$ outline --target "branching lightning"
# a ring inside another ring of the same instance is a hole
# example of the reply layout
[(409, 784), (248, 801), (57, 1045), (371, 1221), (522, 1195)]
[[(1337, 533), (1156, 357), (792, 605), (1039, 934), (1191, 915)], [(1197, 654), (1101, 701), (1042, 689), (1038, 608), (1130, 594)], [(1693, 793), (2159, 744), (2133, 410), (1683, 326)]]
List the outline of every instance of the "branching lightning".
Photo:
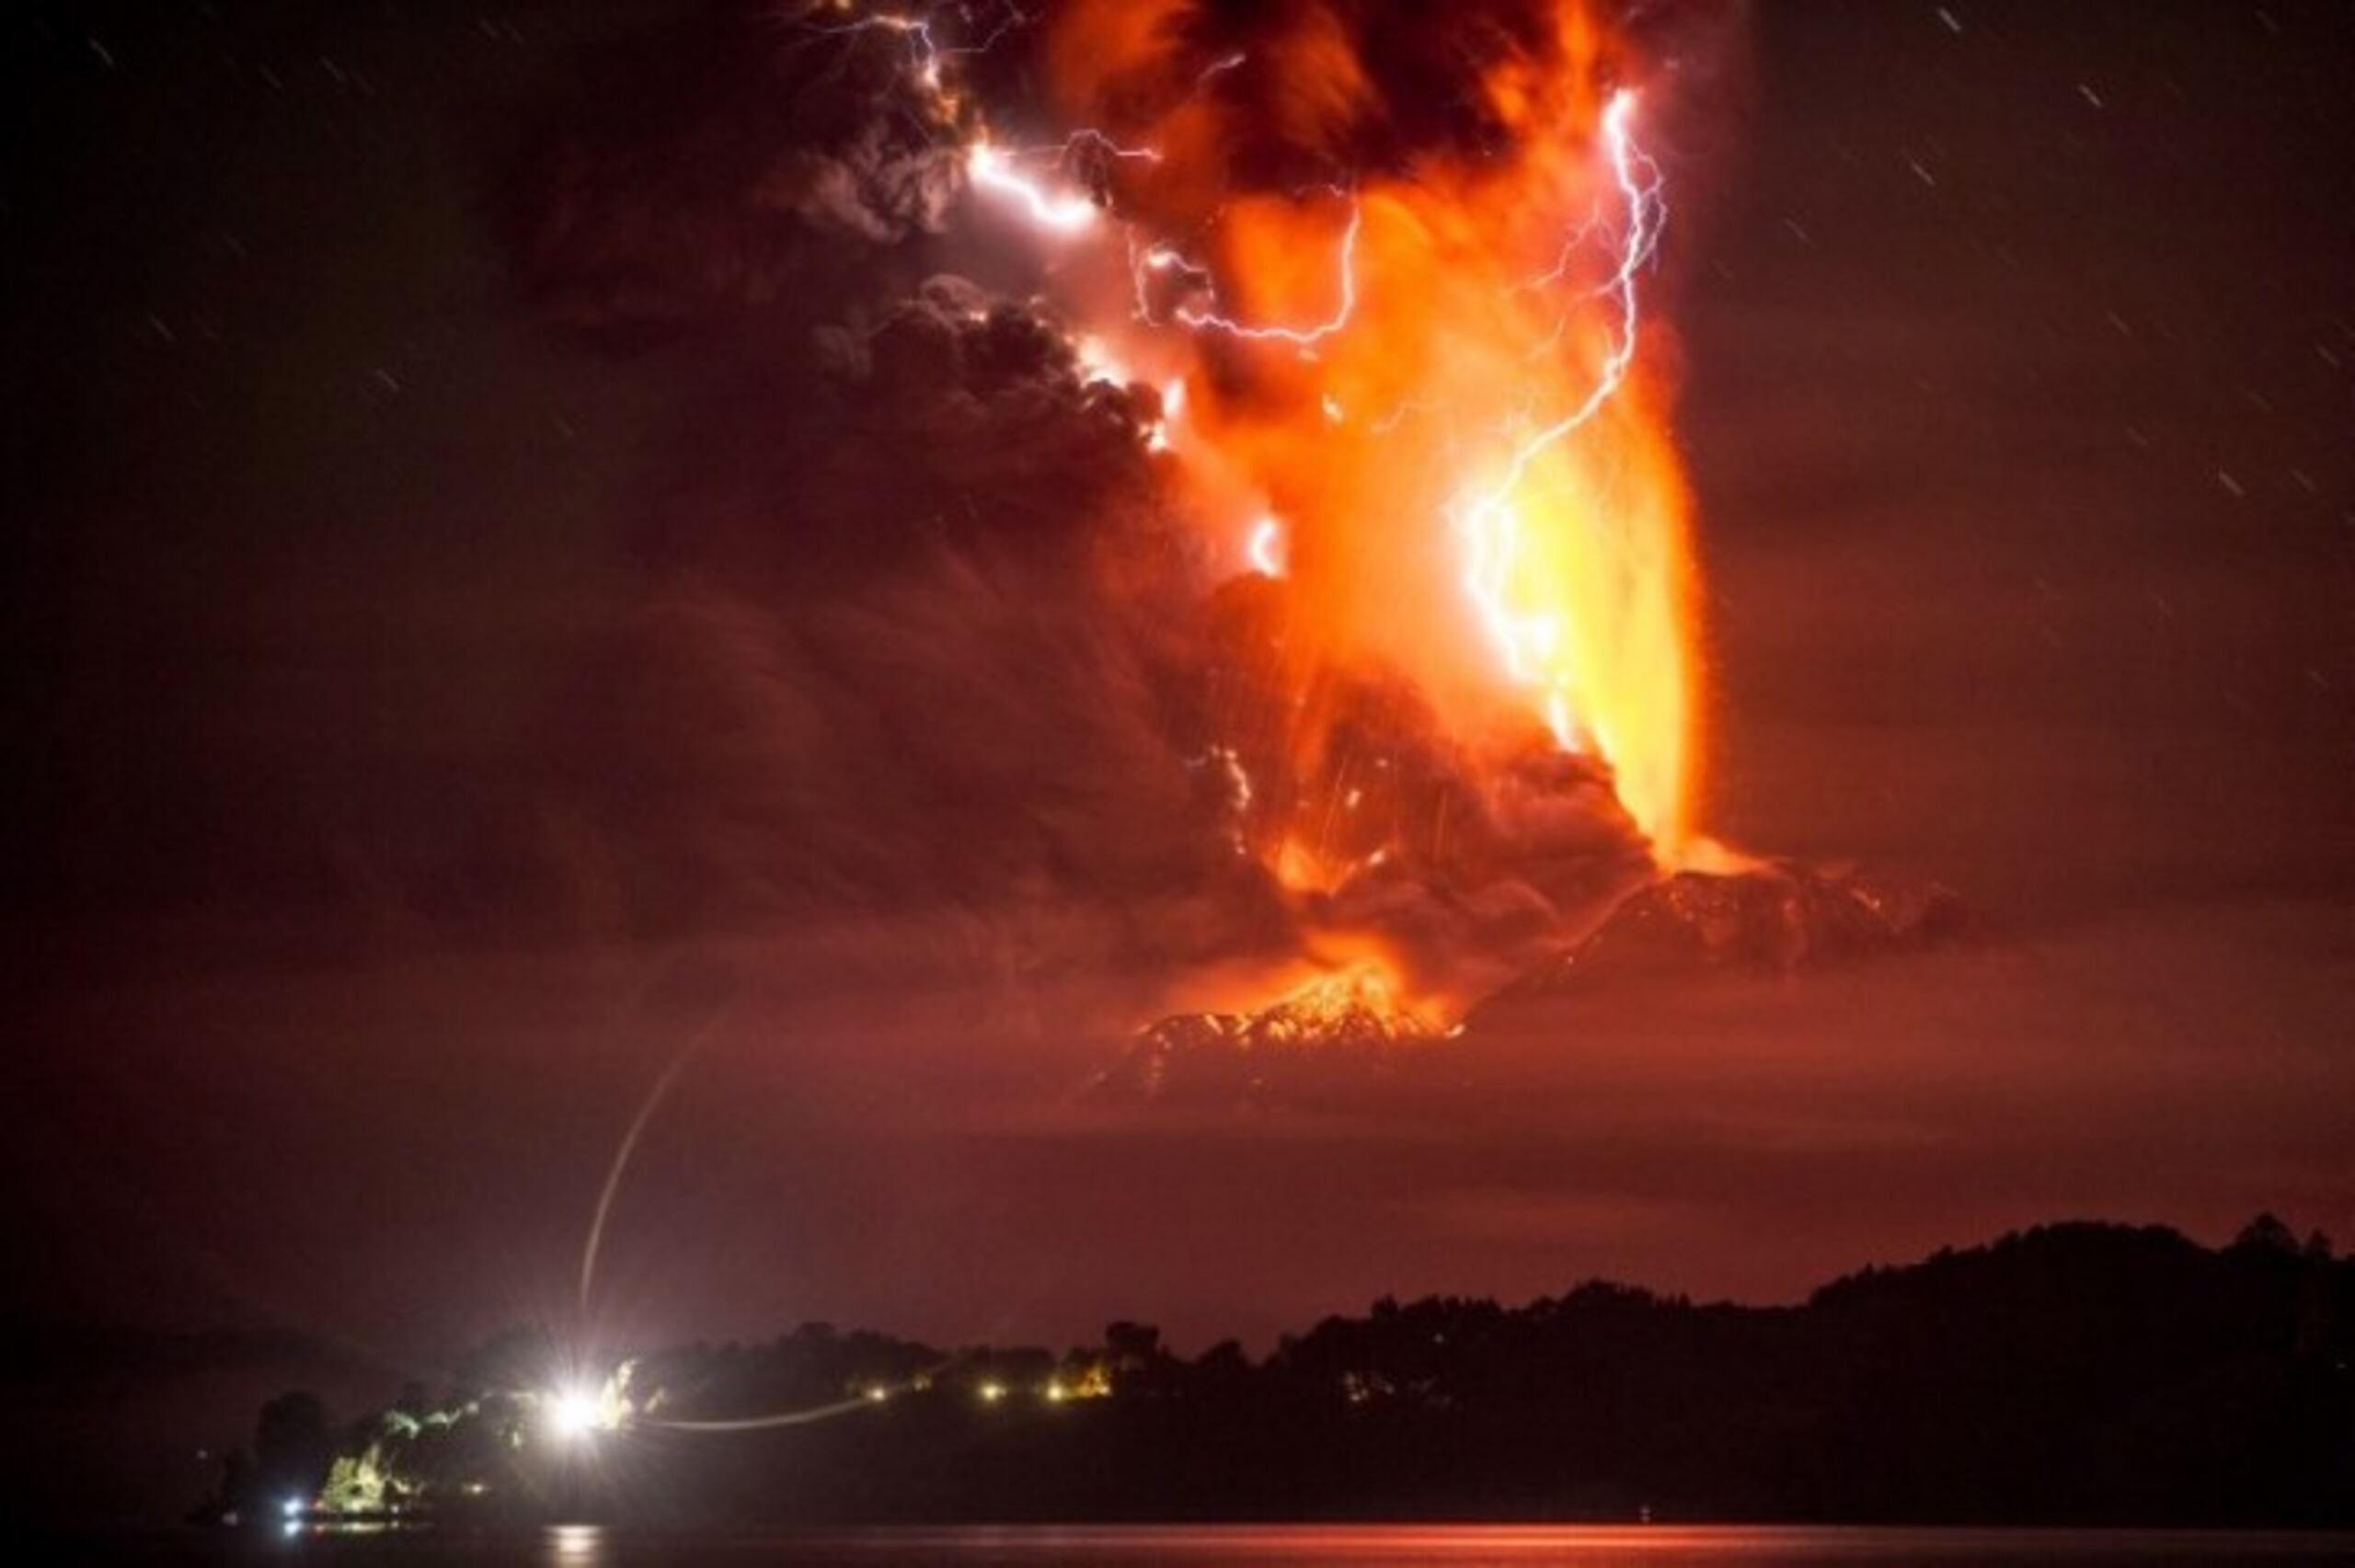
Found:
[(1012, 30), (1031, 21), (1030, 16), (1009, 5), (996, 27), (983, 38), (971, 44), (946, 45), (934, 38), (932, 18), (896, 13), (877, 13), (836, 26), (819, 27), (813, 30), (823, 36), (843, 36), (873, 31), (888, 32), (909, 40), (917, 81), (936, 98), (945, 97), (944, 62), (948, 58), (984, 54)]
[(1161, 155), (1155, 148), (1124, 146), (1099, 130), (1083, 129), (1055, 145), (1021, 148), (999, 147), (982, 137), (969, 144), (966, 154), (966, 170), (976, 186), (1014, 199), (1040, 227), (1058, 235), (1076, 235), (1096, 228), (1104, 213), (1092, 196), (1080, 192), (1054, 190), (1022, 172), (1018, 165), (1025, 159), (1043, 159), (1064, 166), (1082, 147), (1091, 147), (1115, 161), (1159, 162)]
[[(1613, 96), (1602, 117), (1602, 131), (1614, 179), (1626, 212), (1617, 265), (1599, 292), (1615, 303), (1618, 323), (1593, 383), (1582, 401), (1520, 442), (1497, 483), (1461, 500), (1454, 510), (1468, 552), (1464, 584), (1514, 681), (1524, 685), (1540, 686), (1548, 726), (1566, 750), (1585, 750), (1569, 679), (1553, 659), (1567, 630), (1555, 615), (1515, 612), (1510, 590), (1521, 558), (1522, 522), (1513, 496), (1537, 457), (1592, 419), (1622, 386), (1637, 351), (1640, 328), (1639, 275), (1654, 255), (1667, 213), (1663, 180), (1657, 164), (1635, 143), (1630, 126), (1637, 100), (1625, 88)], [(1560, 279), (1570, 254), (1591, 235), (1592, 220), (1573, 234), (1552, 271), (1531, 281), (1540, 285)]]
[[(1356, 255), (1362, 220), (1362, 206), (1352, 198), (1349, 220), (1341, 235), (1337, 261), (1337, 304), (1326, 319), (1305, 326), (1250, 324), (1189, 303), (1180, 303), (1171, 311), (1169, 318), (1189, 328), (1251, 341), (1282, 341), (1305, 349), (1343, 330), (1350, 324), (1357, 306)], [(1140, 254), (1142, 267), (1151, 272), (1178, 271), (1204, 280), (1204, 291), (1210, 293), (1210, 271), (1166, 246), (1152, 246)], [(1136, 289), (1142, 320), (1154, 323), (1145, 303), (1148, 292), (1141, 276)]]

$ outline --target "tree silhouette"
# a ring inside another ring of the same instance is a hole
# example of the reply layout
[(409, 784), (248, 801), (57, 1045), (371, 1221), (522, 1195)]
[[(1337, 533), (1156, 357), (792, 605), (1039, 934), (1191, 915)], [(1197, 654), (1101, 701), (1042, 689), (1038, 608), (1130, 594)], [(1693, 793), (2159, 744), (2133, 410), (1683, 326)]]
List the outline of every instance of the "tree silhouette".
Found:
[[(1110, 1323), (1099, 1349), (978, 1347), (948, 1355), (910, 1342), (810, 1324), (759, 1347), (691, 1345), (636, 1359), (626, 1385), (661, 1421), (599, 1435), (599, 1465), (562, 1471), (631, 1476), (638, 1488), (605, 1504), (685, 1521), (1385, 1516), (1659, 1519), (2355, 1525), (2355, 1266), (2267, 1215), (2215, 1251), (2163, 1228), (2060, 1223), (1831, 1282), (1796, 1308), (1703, 1304), (1601, 1281), (1516, 1308), (1453, 1297), (1378, 1300), (1362, 1315), (1328, 1317), (1256, 1363), (1232, 1340), (1182, 1362), (1148, 1323)], [(402, 1494), (436, 1509), (530, 1509), (560, 1455), (542, 1452), (515, 1397), (460, 1392), (442, 1412), (397, 1411), (354, 1428), (347, 1446), (374, 1454)], [(309, 1493), (325, 1469), (326, 1416), (312, 1395), (287, 1395), (265, 1408), (249, 1494)], [(660, 1422), (739, 1418), (847, 1403), (839, 1416), (711, 1444), (668, 1441)]]

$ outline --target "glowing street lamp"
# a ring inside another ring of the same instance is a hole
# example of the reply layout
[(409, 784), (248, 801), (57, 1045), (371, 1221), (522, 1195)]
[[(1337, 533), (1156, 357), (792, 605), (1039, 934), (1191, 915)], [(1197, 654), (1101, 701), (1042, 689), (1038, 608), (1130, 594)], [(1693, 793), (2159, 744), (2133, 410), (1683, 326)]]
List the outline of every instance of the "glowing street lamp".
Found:
[(548, 1430), (559, 1439), (574, 1442), (584, 1440), (605, 1424), (601, 1402), (595, 1394), (577, 1387), (556, 1391), (546, 1400), (545, 1418)]

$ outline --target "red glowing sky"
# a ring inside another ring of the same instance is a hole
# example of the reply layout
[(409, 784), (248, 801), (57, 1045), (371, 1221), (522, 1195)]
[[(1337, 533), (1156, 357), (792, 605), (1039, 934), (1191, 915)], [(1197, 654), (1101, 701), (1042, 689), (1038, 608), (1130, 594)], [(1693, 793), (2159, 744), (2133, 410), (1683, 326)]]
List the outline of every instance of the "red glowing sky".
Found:
[[(631, 911), (576, 821), (531, 804), (550, 752), (605, 757), (633, 800), (682, 788), (647, 714), (728, 748), (703, 780), (762, 801), (810, 771), (779, 735), (850, 734), (864, 797), (985, 837), (988, 778), (941, 777), (883, 714), (752, 683), (672, 701), (659, 658), (619, 675), (581, 650), (644, 609), (649, 515), (710, 520), (775, 501), (764, 447), (809, 391), (759, 333), (588, 354), (517, 302), (483, 176), (512, 104), (574, 86), (582, 39), (634, 27), (523, 6), (488, 30), (456, 9), (393, 21), (122, 24), (101, 63), (78, 40), (18, 39), (55, 146), (17, 180), (10, 365), (12, 715), (22, 774), (8, 896), (29, 999), (12, 1060), (12, 1255), (42, 1257), (9, 1305), (40, 1319), (287, 1327), (375, 1368), (420, 1368), (505, 1322), (564, 1310), (589, 1207), (619, 1131), (684, 1037), (717, 1013), (715, 1036), (652, 1127), (615, 1212), (600, 1323), (620, 1336), (761, 1333), (810, 1318), (953, 1338), (1077, 1338), (1114, 1315), (1158, 1320), (1186, 1344), (1269, 1332), (1384, 1291), (1534, 1294), (1599, 1273), (1700, 1294), (1786, 1297), (1837, 1270), (2064, 1214), (2165, 1220), (2214, 1237), (2265, 1207), (2343, 1235), (2353, 1228), (2351, 717), (2349, 176), (2331, 137), (2355, 53), (2342, 17), (2010, 6), (1760, 7), (1738, 112), (1667, 157), (1688, 196), (1673, 268), (1684, 387), (1675, 425), (1696, 494), (1711, 687), (1708, 825), (1740, 843), (1934, 876), (1993, 912), (2028, 956), (1996, 972), (1933, 960), (1809, 984), (1630, 998), (1513, 1027), (1472, 1090), (1357, 1118), (1115, 1124), (1063, 1098), (1143, 1008), (1132, 959), (1028, 970), (1039, 944), (1120, 951), (1051, 900), (992, 909), (892, 858), (853, 906), (790, 925), (672, 887), (675, 921)], [(766, 855), (756, 811), (650, 836), (654, 871)], [(644, 647), (736, 647), (719, 612), (664, 620)], [(1154, 836), (1116, 819), (1120, 876), (1152, 883)], [(821, 613), (890, 625), (924, 591), (879, 609), (822, 595)], [(1043, 760), (1069, 813), (1091, 809), (1085, 768)], [(890, 816), (824, 823), (844, 855)]]

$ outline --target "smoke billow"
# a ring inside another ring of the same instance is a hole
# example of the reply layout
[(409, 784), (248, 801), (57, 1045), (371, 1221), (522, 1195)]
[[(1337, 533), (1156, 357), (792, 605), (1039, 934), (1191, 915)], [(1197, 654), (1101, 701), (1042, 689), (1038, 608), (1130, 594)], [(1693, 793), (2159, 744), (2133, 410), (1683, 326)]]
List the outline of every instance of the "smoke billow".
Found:
[(584, 63), (578, 88), (546, 113), (511, 158), (501, 213), (513, 270), (522, 290), (553, 324), (610, 342), (643, 342), (693, 326), (738, 322), (744, 313), (804, 306), (820, 315), (862, 295), (860, 274), (913, 237), (941, 232), (959, 182), (952, 126), (907, 70), (904, 50), (882, 33), (835, 34), (768, 6), (723, 2), (609, 47)]

